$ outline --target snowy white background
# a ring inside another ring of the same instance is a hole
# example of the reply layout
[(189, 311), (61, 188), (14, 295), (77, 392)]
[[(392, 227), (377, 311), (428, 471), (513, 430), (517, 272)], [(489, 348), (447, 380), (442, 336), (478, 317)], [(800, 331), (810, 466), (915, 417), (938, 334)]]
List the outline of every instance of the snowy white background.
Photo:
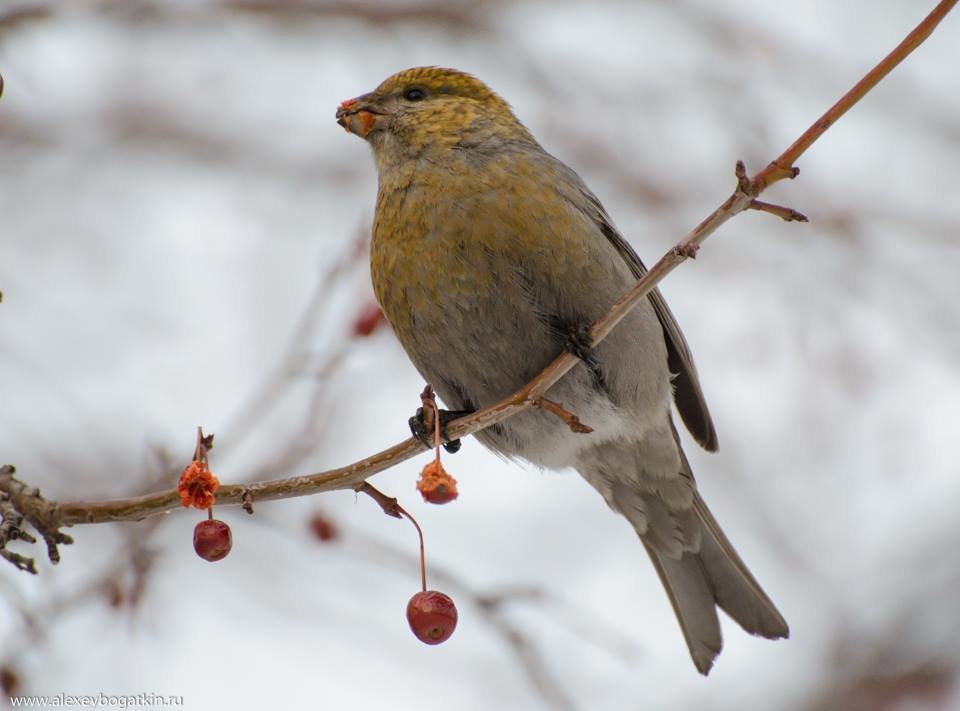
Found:
[[(789, 642), (756, 640), (725, 623), (726, 647), (709, 679), (696, 675), (664, 594), (634, 534), (574, 473), (547, 474), (503, 463), (470, 441), (446, 464), (460, 481), (461, 498), (449, 507), (424, 506), (412, 487), (421, 459), (375, 477), (420, 519), (436, 584), (459, 600), (461, 624), (449, 644), (429, 649), (410, 635), (402, 611), (418, 583), (414, 530), (348, 493), (260, 505), (254, 518), (234, 509), (217, 512), (234, 527), (234, 552), (215, 566), (195, 557), (189, 539), (199, 513), (180, 512), (153, 523), (78, 527), (57, 568), (42, 560), (35, 578), (0, 565), (0, 662), (17, 670), (25, 693), (181, 693), (186, 708), (601, 709), (960, 709), (960, 469), (955, 456), (960, 415), (960, 181), (960, 16), (949, 16), (932, 39), (801, 158), (799, 180), (778, 185), (765, 196), (808, 214), (810, 225), (787, 224), (763, 214), (740, 215), (662, 285), (693, 349), (721, 438), (718, 455), (687, 447), (707, 502), (792, 626)], [(365, 263), (348, 259), (372, 215), (376, 178), (367, 147), (333, 123), (335, 105), (409, 65), (438, 64), (472, 71), (505, 97), (546, 148), (577, 169), (650, 264), (730, 193), (736, 158), (755, 170), (766, 164), (920, 20), (934, 3), (869, 0), (789, 2), (407, 2), (79, 1), (67, 3), (0, 2), (0, 290), (0, 458), (54, 499), (115, 497), (168, 487), (191, 453), (197, 423), (217, 435), (212, 468), (224, 481), (316, 471), (352, 461), (402, 439), (422, 383), (388, 330), (351, 340), (349, 324), (371, 297)], [(319, 509), (338, 523), (341, 539), (321, 546), (305, 523)], [(112, 608), (102, 586), (109, 579), (127, 596), (144, 570), (138, 604)], [(511, 629), (529, 646), (528, 667), (507, 640)], [(474, 602), (488, 593), (507, 600), (491, 611)]]

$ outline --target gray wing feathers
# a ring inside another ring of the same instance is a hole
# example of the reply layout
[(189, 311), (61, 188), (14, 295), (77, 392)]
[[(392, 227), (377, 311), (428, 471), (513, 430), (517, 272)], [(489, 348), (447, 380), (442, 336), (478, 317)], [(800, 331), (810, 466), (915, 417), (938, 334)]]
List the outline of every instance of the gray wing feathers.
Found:
[[(684, 337), (674, 317), (658, 289), (650, 292), (649, 297), (664, 331), (668, 354), (668, 365), (671, 373), (676, 375), (673, 382), (675, 403), (682, 420), (697, 442), (708, 451), (716, 451), (718, 447), (717, 434), (703, 394), (693, 360)], [(646, 271), (641, 261), (636, 257), (641, 272), (637, 279)]]
[[(668, 352), (668, 365), (671, 373), (675, 375), (673, 383), (675, 404), (683, 422), (699, 444), (709, 451), (714, 451), (718, 448), (717, 434), (702, 391), (695, 366), (686, 341), (674, 317), (658, 289), (654, 289), (648, 296), (662, 327)], [(566, 179), (559, 184), (576, 186), (579, 195), (567, 195), (568, 200), (588, 215), (594, 222), (602, 234), (615, 248), (630, 268), (636, 278), (640, 279), (648, 270), (630, 245), (617, 230), (600, 202), (574, 171), (551, 156), (556, 165), (552, 167)], [(584, 210), (584, 199), (589, 209)]]
[[(709, 451), (716, 451), (718, 444), (716, 431), (700, 386), (697, 372), (686, 341), (673, 315), (659, 290), (655, 289), (647, 295), (662, 326), (668, 353), (668, 366), (671, 373), (675, 375), (673, 382), (675, 404), (683, 422), (699, 444)], [(600, 228), (631, 268), (638, 280), (648, 271), (633, 249), (613, 227), (605, 213), (600, 212)]]

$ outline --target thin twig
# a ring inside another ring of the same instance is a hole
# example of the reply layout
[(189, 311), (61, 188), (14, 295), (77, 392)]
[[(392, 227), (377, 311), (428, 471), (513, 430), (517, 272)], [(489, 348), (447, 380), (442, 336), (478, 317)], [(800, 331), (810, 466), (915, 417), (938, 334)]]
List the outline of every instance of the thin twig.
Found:
[(753, 179), (757, 194), (771, 184), (785, 178), (792, 178), (796, 176), (795, 162), (824, 132), (857, 103), (911, 53), (930, 36), (939, 23), (956, 4), (958, 0), (942, 0), (906, 38), (816, 121), (784, 152)]
[(540, 408), (560, 418), (568, 427), (573, 433), (589, 433), (593, 432), (593, 428), (581, 422), (578, 416), (564, 408), (560, 403), (542, 397), (536, 404)]
[(788, 207), (772, 204), (758, 200), (754, 200), (750, 202), (749, 208), (754, 210), (767, 212), (781, 218), (786, 221), (808, 222), (808, 218), (800, 212)]

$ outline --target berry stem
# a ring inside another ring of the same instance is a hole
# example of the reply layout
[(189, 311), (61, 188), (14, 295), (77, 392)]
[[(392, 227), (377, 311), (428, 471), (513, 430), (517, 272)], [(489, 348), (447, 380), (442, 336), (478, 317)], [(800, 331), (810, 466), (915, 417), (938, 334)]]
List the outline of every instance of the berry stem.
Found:
[(208, 463), (208, 452), (213, 446), (213, 441), (214, 435), (205, 435), (203, 431), (202, 426), (198, 426), (197, 431), (197, 439), (193, 456), (193, 461)]
[(425, 407), (429, 407), (433, 413), (433, 423), (435, 450), (435, 460), (439, 462), (440, 458), (441, 436), (441, 426), (439, 410), (434, 392), (431, 385), (427, 384), (420, 396), (422, 402)]
[(398, 511), (409, 520), (415, 527), (417, 531), (419, 539), (420, 564), (421, 572), (421, 581), (422, 589), (425, 593), (427, 589), (426, 580), (425, 550), (423, 533), (417, 521), (404, 509), (398, 504)]
[(427, 589), (426, 582), (425, 549), (423, 532), (415, 518), (400, 505), (395, 497), (390, 497), (384, 494), (365, 480), (353, 490), (359, 493), (364, 493), (371, 497), (381, 508), (385, 514), (397, 518), (405, 517), (413, 524), (417, 531), (419, 539), (421, 578), (422, 589), (425, 593)]
[(193, 461), (200, 461), (200, 451), (202, 439), (202, 427), (197, 427), (197, 435), (194, 453), (192, 457)]

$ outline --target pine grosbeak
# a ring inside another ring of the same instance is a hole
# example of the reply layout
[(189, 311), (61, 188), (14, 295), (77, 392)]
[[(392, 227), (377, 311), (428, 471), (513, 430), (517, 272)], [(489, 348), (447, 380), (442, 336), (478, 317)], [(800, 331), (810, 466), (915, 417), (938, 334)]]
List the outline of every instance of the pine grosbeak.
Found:
[(690, 433), (707, 450), (716, 450), (716, 434), (685, 339), (658, 290), (638, 306), (594, 350), (580, 353), (578, 336), (645, 272), (645, 266), (614, 226), (603, 206), (574, 171), (545, 151), (515, 116), (508, 104), (476, 78), (456, 70), (428, 67), (399, 71), (367, 94), (340, 103), (337, 121), (371, 145), (379, 180), (371, 249), (372, 278), (379, 304), (414, 365), (450, 408), (469, 411), (487, 406), (523, 386), (564, 349), (572, 349), (583, 358), (548, 394), (594, 429), (591, 434), (575, 434), (557, 417), (541, 410), (526, 411), (475, 435), (490, 450), (546, 468), (574, 467), (637, 531), (667, 592), (697, 669), (706, 675), (723, 645), (716, 607), (722, 608), (748, 632), (770, 638), (788, 637), (788, 625), (730, 544), (699, 494), (671, 417), (671, 398)]

